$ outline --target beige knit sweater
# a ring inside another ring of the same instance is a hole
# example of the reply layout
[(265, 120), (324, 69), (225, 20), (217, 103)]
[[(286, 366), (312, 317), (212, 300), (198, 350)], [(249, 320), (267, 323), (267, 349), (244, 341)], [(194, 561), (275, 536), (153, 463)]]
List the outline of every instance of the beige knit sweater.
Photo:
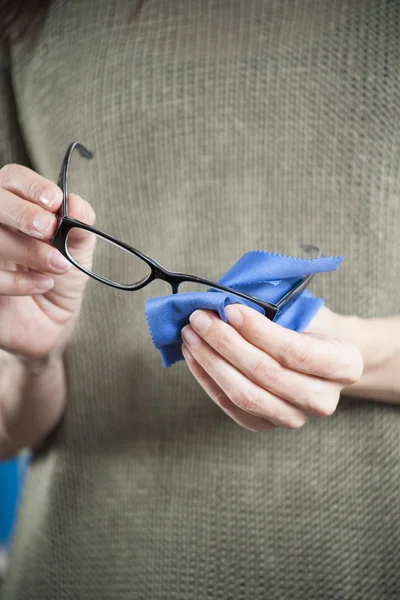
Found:
[[(296, 254), (301, 239), (320, 244), (329, 254), (345, 254), (346, 261), (337, 274), (316, 277), (312, 287), (336, 311), (369, 317), (399, 312), (400, 299), (400, 8), (397, 0), (146, 0), (134, 21), (135, 1), (55, 0), (36, 40), (19, 42), (2, 61), (0, 97), (0, 161), (28, 162), (41, 173), (55, 180), (67, 144), (76, 138), (96, 152), (95, 162), (74, 161), (71, 188), (94, 204), (99, 227), (158, 259), (169, 268), (216, 279), (247, 250), (260, 249)], [(311, 420), (302, 430), (254, 434), (241, 429), (220, 412), (191, 377), (183, 363), (165, 371), (147, 329), (143, 305), (147, 296), (168, 292), (161, 282), (137, 293), (120, 292), (91, 281), (85, 300), (82, 316), (66, 357), (69, 401), (63, 422), (32, 460), (7, 580), (4, 585), (4, 600), (320, 600), (381, 600), (400, 597), (400, 407), (344, 399), (333, 418)]]

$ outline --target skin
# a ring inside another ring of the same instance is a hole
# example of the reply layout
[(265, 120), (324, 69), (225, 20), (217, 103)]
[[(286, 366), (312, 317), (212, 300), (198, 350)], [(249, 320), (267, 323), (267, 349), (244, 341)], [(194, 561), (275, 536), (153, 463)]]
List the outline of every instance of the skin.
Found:
[(240, 305), (230, 305), (226, 310), (229, 325), (225, 323), (212, 311), (196, 311), (191, 315), (190, 324), (182, 330), (182, 350), (188, 367), (199, 383), (218, 406), (240, 425), (252, 431), (265, 431), (278, 427), (297, 429), (303, 426), (310, 416), (329, 417), (336, 410), (341, 392), (385, 402), (400, 403), (400, 387), (397, 374), (400, 361), (400, 349), (399, 344), (400, 318), (369, 320), (337, 315), (325, 307), (319, 312), (305, 333), (301, 334), (282, 328), (248, 307)]
[[(55, 216), (62, 202), (62, 192), (54, 183), (19, 165), (7, 165), (0, 170), (0, 457), (9, 457), (22, 448), (35, 446), (51, 431), (61, 417), (65, 403), (65, 382), (62, 361), (62, 353), (69, 340), (78, 317), (87, 277), (74, 267), (49, 243), (55, 233), (57, 220)], [(78, 196), (70, 194), (70, 215), (89, 224), (94, 224), (95, 215), (89, 204)], [(90, 261), (92, 248), (76, 235), (71, 242), (83, 263)]]
[[(400, 388), (397, 375), (400, 356), (400, 318), (366, 320), (337, 315), (324, 307), (303, 335), (282, 328), (248, 307), (234, 305), (227, 308), (229, 324), (224, 323), (213, 312), (197, 311), (191, 316), (191, 324), (182, 330), (183, 350), (188, 368), (209, 396), (238, 424), (252, 431), (266, 431), (279, 427), (295, 429), (303, 426), (311, 415), (328, 416), (335, 412), (341, 391), (350, 388), (351, 394), (393, 403), (400, 403)], [(61, 191), (54, 183), (19, 165), (7, 165), (0, 170), (0, 459), (12, 456), (21, 449), (38, 445), (59, 421), (65, 407), (66, 390), (62, 356), (78, 319), (87, 277), (68, 263), (50, 243), (57, 226), (56, 214), (62, 201)], [(95, 215), (90, 205), (78, 196), (70, 194), (70, 216), (94, 225)], [(74, 256), (84, 264), (90, 264), (93, 251), (86, 237), (80, 238), (78, 233), (68, 241), (74, 245)]]
[(363, 371), (363, 359), (356, 346), (337, 341), (328, 334), (324, 336), (309, 332), (306, 336), (282, 328), (251, 309), (238, 305), (227, 307), (228, 326), (210, 311), (196, 311), (191, 317), (191, 325), (183, 330), (183, 351), (190, 370), (209, 395), (240, 425), (258, 431), (263, 431), (278, 427), (293, 429), (302, 427), (310, 415), (329, 416), (335, 411), (343, 388), (358, 381)]

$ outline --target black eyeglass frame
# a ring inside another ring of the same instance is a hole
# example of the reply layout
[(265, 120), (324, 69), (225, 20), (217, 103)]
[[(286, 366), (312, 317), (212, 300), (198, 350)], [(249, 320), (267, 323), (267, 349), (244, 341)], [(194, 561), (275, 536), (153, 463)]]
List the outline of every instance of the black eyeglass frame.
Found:
[[(58, 180), (58, 186), (62, 189), (63, 199), (58, 215), (59, 223), (53, 241), (54, 245), (64, 257), (71, 262), (74, 266), (87, 275), (100, 282), (115, 288), (128, 291), (136, 291), (146, 286), (156, 279), (163, 280), (170, 284), (173, 294), (178, 293), (179, 287), (183, 282), (191, 282), (204, 285), (210, 288), (234, 295), (250, 302), (262, 308), (266, 317), (273, 321), (279, 311), (296, 295), (303, 291), (309, 284), (314, 275), (313, 273), (302, 278), (276, 303), (270, 303), (240, 291), (200, 277), (182, 273), (169, 271), (153, 259), (131, 246), (95, 228), (73, 218), (68, 215), (68, 176), (72, 153), (77, 150), (82, 157), (88, 159), (94, 158), (94, 154), (79, 142), (74, 142), (69, 145), (62, 163)], [(150, 274), (135, 284), (120, 284), (104, 278), (86, 269), (74, 260), (68, 251), (67, 242), (68, 234), (75, 227), (92, 233), (135, 255), (146, 263), (150, 268)], [(322, 256), (321, 249), (312, 245), (300, 244), (304, 250), (317, 252), (318, 258)]]

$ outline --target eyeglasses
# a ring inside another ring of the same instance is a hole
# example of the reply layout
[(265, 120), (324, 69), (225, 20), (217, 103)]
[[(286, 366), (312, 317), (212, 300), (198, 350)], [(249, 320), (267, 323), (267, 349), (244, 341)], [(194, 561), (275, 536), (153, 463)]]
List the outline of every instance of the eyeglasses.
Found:
[[(171, 286), (172, 293), (176, 294), (183, 283), (197, 284), (241, 298), (261, 308), (268, 319), (273, 320), (278, 312), (292, 299), (306, 288), (313, 277), (313, 273), (303, 277), (276, 303), (271, 303), (232, 288), (192, 275), (169, 271), (153, 259), (127, 244), (99, 230), (73, 218), (68, 215), (68, 178), (71, 156), (76, 149), (83, 158), (92, 159), (94, 154), (78, 142), (72, 142), (68, 148), (61, 166), (58, 184), (63, 193), (63, 200), (58, 216), (59, 222), (53, 241), (56, 248), (77, 268), (94, 279), (112, 287), (128, 291), (137, 291), (157, 279), (165, 281)], [(316, 252), (319, 258), (323, 252), (315, 246), (302, 244), (303, 250)]]

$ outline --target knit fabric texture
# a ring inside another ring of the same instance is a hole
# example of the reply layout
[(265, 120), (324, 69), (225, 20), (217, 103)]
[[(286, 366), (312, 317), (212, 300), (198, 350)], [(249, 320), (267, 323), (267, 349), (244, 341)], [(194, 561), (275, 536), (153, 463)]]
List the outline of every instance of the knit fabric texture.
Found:
[[(96, 161), (72, 160), (70, 189), (93, 203), (99, 228), (131, 244), (170, 268), (215, 280), (246, 251), (257, 249), (298, 256), (301, 240), (322, 246), (326, 254), (347, 256), (339, 271), (316, 276), (309, 290), (335, 311), (364, 317), (389, 316), (399, 311), (400, 283), (400, 82), (399, 3), (395, 0), (145, 0), (135, 18), (135, 1), (54, 0), (38, 36), (15, 43), (2, 59), (0, 94), (0, 162), (23, 162), (55, 181), (67, 144), (77, 139), (95, 151)], [(203, 393), (183, 362), (164, 370), (147, 330), (144, 308), (146, 298), (169, 293), (162, 281), (135, 293), (117, 291), (93, 281), (88, 286), (81, 317), (65, 358), (69, 399), (63, 422), (35, 454), (27, 480), (8, 575), (3, 586), (3, 600), (383, 600), (400, 597), (400, 467), (400, 407), (344, 397), (331, 418), (312, 418), (301, 430), (254, 434), (237, 426)]]

